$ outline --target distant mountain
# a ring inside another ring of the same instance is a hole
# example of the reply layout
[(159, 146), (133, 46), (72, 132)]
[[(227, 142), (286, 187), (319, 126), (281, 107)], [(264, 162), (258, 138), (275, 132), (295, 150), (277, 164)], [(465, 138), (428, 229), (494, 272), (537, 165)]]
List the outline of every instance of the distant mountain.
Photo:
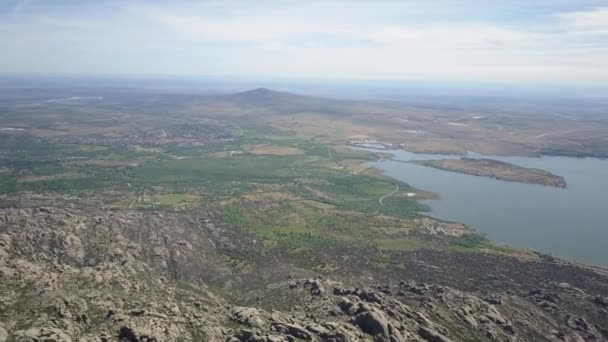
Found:
[(221, 98), (232, 103), (244, 106), (249, 106), (262, 107), (267, 110), (297, 112), (322, 112), (326, 114), (337, 113), (337, 108), (349, 102), (349, 101), (302, 95), (286, 92), (273, 90), (265, 88), (257, 88), (250, 90), (224, 96)]
[(299, 103), (319, 100), (316, 98), (295, 94), (287, 92), (277, 91), (266, 88), (257, 88), (234, 94), (228, 95), (231, 100), (246, 104), (257, 105), (274, 105), (282, 103)]
[(261, 87), (241, 92), (234, 94), (233, 97), (242, 99), (248, 101), (258, 101), (262, 100), (266, 101), (278, 99), (289, 98), (301, 98), (305, 96), (302, 96), (287, 92), (278, 91), (266, 88)]

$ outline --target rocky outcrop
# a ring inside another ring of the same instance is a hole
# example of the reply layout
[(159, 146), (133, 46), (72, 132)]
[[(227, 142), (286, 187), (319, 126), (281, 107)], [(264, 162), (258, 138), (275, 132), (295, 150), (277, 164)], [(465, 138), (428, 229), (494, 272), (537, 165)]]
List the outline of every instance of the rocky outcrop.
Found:
[(8, 338), (8, 333), (4, 327), (3, 324), (0, 324), (0, 342), (6, 342)]
[(433, 330), (427, 328), (421, 327), (419, 330), (419, 335), (425, 339), (430, 342), (453, 342), (452, 340), (441, 334)]
[(232, 312), (232, 318), (235, 322), (252, 327), (261, 327), (264, 323), (261, 311), (255, 308), (245, 307), (235, 307)]
[(285, 278), (261, 268), (269, 259), (246, 263), (248, 271), (235, 272), (236, 267), (226, 264), (242, 262), (242, 254), (255, 242), (221, 222), (211, 213), (194, 216), (164, 212), (125, 211), (118, 213), (100, 210), (89, 216), (75, 209), (39, 208), (35, 209), (0, 209), (0, 341), (306, 341), (434, 341), (485, 340), (508, 341), (600, 341), (608, 339), (605, 322), (606, 294), (561, 282), (545, 284), (536, 289), (522, 291), (515, 285), (505, 289), (464, 290), (438, 284), (403, 280), (379, 282), (372, 277), (333, 279), (307, 271), (302, 278)]
[(65, 342), (73, 342), (72, 338), (64, 331), (59, 329), (54, 328), (42, 327), (33, 327), (28, 329), (15, 331), (13, 335), (13, 339), (17, 341), (28, 342), (48, 341)]

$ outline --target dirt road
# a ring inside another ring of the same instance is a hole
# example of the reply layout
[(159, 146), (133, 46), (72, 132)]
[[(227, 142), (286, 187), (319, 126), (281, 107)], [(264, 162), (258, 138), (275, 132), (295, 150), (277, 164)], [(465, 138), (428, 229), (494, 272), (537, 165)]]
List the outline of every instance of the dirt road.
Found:
[(394, 194), (399, 191), (399, 186), (397, 184), (393, 184), (395, 185), (395, 190), (381, 197), (378, 202), (382, 206), (384, 206), (383, 201), (386, 198)]

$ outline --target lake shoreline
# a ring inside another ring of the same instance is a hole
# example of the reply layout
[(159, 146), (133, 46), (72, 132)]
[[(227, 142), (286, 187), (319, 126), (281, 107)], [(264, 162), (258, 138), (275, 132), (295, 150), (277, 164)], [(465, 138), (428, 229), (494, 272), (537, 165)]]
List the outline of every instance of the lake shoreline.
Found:
[[(431, 210), (423, 214), (442, 220), (462, 223), (499, 245), (507, 245), (518, 249), (529, 250), (571, 261), (604, 267), (608, 265), (608, 251), (604, 247), (603, 241), (608, 241), (608, 213), (605, 209), (603, 199), (608, 191), (608, 160), (598, 158), (544, 157), (513, 157), (491, 156), (491, 158), (530, 168), (543, 169), (563, 177), (569, 182), (566, 189), (527, 183), (510, 182), (437, 169), (419, 165), (414, 161), (442, 158), (456, 159), (462, 156), (416, 154), (399, 149), (386, 150), (366, 149), (375, 154), (391, 154), (390, 158), (383, 156), (367, 163), (368, 167), (374, 167), (380, 170), (387, 176), (418, 189), (438, 194), (438, 199), (420, 199)], [(490, 157), (469, 153), (470, 157), (485, 158)]]

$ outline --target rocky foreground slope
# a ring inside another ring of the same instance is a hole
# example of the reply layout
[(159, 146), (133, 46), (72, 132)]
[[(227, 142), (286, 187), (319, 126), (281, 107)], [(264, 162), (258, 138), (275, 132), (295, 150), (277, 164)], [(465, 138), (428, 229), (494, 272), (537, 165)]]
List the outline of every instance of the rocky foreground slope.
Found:
[[(420, 281), (434, 273), (421, 274), (422, 268), (409, 267), (407, 273), (389, 269), (383, 274), (370, 272), (354, 273), (321, 271), (307, 268), (274, 255), (260, 254), (254, 238), (225, 224), (212, 212), (181, 214), (171, 212), (40, 207), (0, 209), (0, 341), (434, 341), (604, 341), (608, 339), (608, 278), (602, 274), (569, 266), (546, 265), (530, 260), (517, 269), (501, 269), (513, 259), (474, 265), (466, 254), (450, 260), (449, 255), (431, 251), (410, 256), (418, 259), (410, 264), (443, 269), (432, 283)], [(533, 275), (547, 269), (544, 281), (536, 281)], [(477, 275), (463, 271), (467, 267), (480, 271)]]

